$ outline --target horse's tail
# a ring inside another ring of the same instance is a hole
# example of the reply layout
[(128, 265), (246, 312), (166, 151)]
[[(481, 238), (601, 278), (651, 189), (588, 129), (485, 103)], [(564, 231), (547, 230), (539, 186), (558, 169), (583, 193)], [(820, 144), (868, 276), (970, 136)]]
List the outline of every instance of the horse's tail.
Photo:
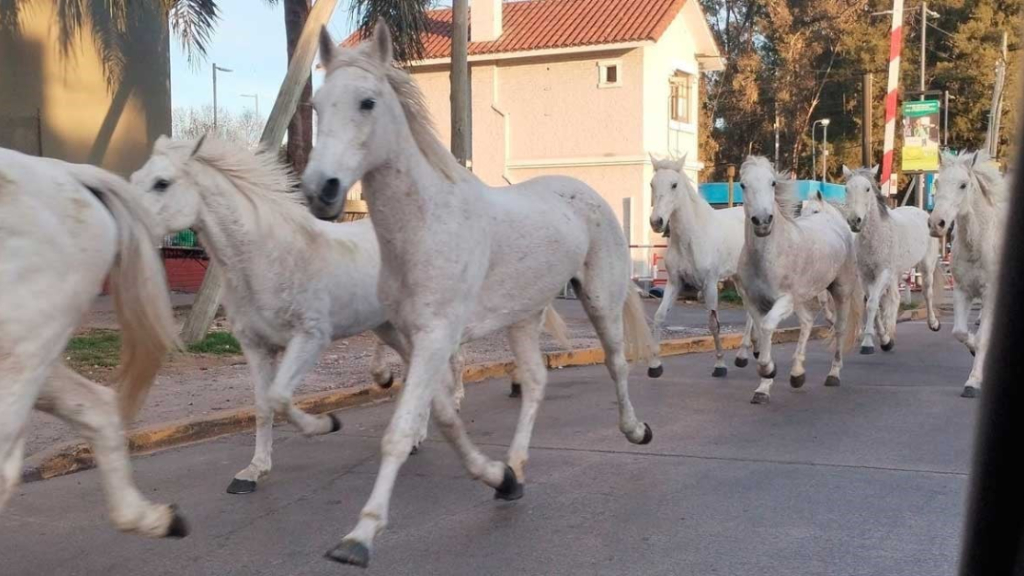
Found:
[(112, 215), (118, 230), (118, 254), (108, 277), (117, 315), (122, 331), (121, 359), (118, 377), (120, 411), (125, 422), (131, 421), (143, 402), (168, 351), (178, 345), (175, 323), (164, 269), (153, 242), (153, 235), (156, 228), (154, 216), (133, 197), (136, 193), (128, 183), (116, 176), (90, 166), (74, 166), (71, 173), (98, 197)]
[(642, 303), (637, 289), (630, 279), (628, 288), (628, 292), (623, 311), (624, 343), (625, 353), (628, 360), (639, 362), (646, 362), (655, 357), (657, 353), (651, 331), (647, 323)]
[(557, 312), (552, 305), (548, 305), (545, 309), (543, 315), (543, 324), (544, 330), (554, 338), (559, 345), (566, 349), (571, 349), (572, 346), (569, 340), (567, 325), (562, 317)]

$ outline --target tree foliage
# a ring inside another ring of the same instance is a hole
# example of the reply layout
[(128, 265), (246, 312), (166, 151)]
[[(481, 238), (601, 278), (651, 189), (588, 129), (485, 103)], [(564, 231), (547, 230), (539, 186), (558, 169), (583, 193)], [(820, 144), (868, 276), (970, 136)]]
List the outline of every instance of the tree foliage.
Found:
[(257, 148), (266, 119), (256, 115), (255, 111), (251, 109), (245, 109), (242, 113), (235, 114), (223, 109), (218, 110), (217, 127), (214, 131), (213, 112), (213, 107), (209, 105), (200, 107), (175, 107), (172, 113), (172, 134), (174, 138), (187, 139), (196, 139), (206, 134), (215, 134), (222, 139), (237, 142), (251, 149)]
[(436, 4), (436, 0), (352, 0), (350, 6), (351, 12), (358, 25), (358, 30), (362, 38), (369, 38), (378, 20), (382, 19), (388, 26), (394, 42), (395, 58), (398, 62), (408, 62), (420, 59), (423, 53), (422, 37), (429, 29), (430, 22), (427, 11)]

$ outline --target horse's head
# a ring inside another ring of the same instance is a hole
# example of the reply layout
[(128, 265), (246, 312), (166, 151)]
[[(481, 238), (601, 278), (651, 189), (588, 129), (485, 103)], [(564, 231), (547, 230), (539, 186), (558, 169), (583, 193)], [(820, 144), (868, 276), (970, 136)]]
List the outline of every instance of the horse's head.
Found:
[(653, 230), (658, 233), (662, 232), (668, 224), (672, 214), (679, 206), (679, 201), (683, 194), (696, 194), (689, 179), (684, 172), (686, 157), (676, 160), (669, 159), (659, 160), (650, 155), (655, 172), (651, 182), (653, 205), (650, 223)]
[(200, 199), (197, 184), (185, 169), (186, 163), (199, 152), (206, 137), (204, 136), (193, 142), (175, 142), (165, 136), (160, 136), (155, 143), (152, 156), (141, 168), (131, 175), (130, 183), (141, 192), (142, 200), (158, 218), (165, 228), (164, 233), (178, 232), (194, 226), (199, 215)]
[(320, 61), (327, 71), (324, 82), (313, 98), (313, 106), (317, 113), (317, 141), (302, 178), (302, 190), (315, 216), (333, 221), (341, 213), (347, 191), (367, 173), (384, 164), (390, 156), (402, 126), (403, 109), (388, 81), (388, 69), (393, 67), (393, 50), (391, 36), (386, 25), (380, 22), (369, 40), (354, 48), (338, 48), (324, 27), (320, 32)]
[(749, 156), (742, 165), (740, 172), (740, 185), (743, 192), (743, 205), (745, 214), (752, 226), (754, 234), (758, 237), (766, 237), (771, 233), (775, 216), (777, 176), (773, 166), (766, 158), (758, 156)]
[(846, 219), (849, 226), (854, 233), (860, 233), (867, 220), (873, 204), (878, 203), (879, 192), (875, 183), (875, 176), (878, 166), (870, 169), (862, 168), (851, 170), (844, 165), (843, 172), (845, 180), (846, 202)]
[(944, 235), (957, 217), (969, 204), (967, 199), (977, 184), (976, 180), (973, 175), (973, 169), (978, 161), (978, 152), (956, 155), (943, 152), (939, 172), (936, 179), (934, 197), (934, 207), (929, 219), (929, 226), (932, 236), (939, 237)]

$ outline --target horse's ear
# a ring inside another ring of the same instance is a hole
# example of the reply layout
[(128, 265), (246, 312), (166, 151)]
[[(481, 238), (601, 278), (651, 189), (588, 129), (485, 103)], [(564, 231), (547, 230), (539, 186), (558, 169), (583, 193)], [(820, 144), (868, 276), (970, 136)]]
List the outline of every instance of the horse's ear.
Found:
[(319, 39), (320, 64), (325, 68), (329, 66), (334, 57), (336, 46), (326, 26), (322, 24)]
[(980, 151), (977, 151), (973, 153), (971, 161), (971, 168), (975, 167), (978, 161), (980, 153)]
[(649, 157), (653, 167), (654, 167), (654, 170), (658, 170), (659, 161), (658, 160), (654, 155), (653, 153), (649, 152)]
[(207, 135), (205, 132), (198, 140), (196, 144), (189, 157), (192, 158), (196, 156), (205, 141)]
[(821, 190), (817, 190), (815, 194), (817, 200), (824, 202), (824, 198), (822, 193)]
[(848, 180), (853, 174), (853, 173), (845, 164), (843, 165), (842, 166), (842, 171), (844, 178), (844, 179)]
[(376, 55), (380, 63), (386, 65), (391, 65), (393, 60), (393, 44), (391, 34), (387, 25), (383, 19), (378, 19), (372, 39)]
[(686, 160), (688, 154), (684, 154), (682, 158), (678, 158), (672, 161), (672, 166), (673, 170), (679, 173), (683, 173), (685, 168)]
[(881, 164), (875, 164), (871, 169), (872, 172), (876, 181), (881, 182), (882, 168)]

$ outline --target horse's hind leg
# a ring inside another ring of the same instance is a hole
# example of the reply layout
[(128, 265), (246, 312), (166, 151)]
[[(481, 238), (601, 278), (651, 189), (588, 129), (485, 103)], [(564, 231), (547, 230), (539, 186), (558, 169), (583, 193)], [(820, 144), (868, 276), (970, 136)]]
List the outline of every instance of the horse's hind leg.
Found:
[(0, 357), (0, 510), (1, 512), (20, 481), (24, 444), (24, 427), (37, 397), (45, 376), (45, 370), (38, 368), (28, 370), (20, 369), (12, 354), (6, 359)]
[(258, 482), (270, 472), (272, 467), (272, 454), (274, 410), (268, 399), (268, 392), (274, 378), (274, 370), (272, 353), (259, 344), (247, 341), (246, 337), (239, 335), (243, 343), (243, 351), (246, 357), (254, 387), (256, 439), (253, 458), (247, 467), (235, 475), (226, 492), (232, 494), (247, 494), (255, 491)]
[(173, 506), (154, 504), (142, 496), (133, 481), (116, 395), (111, 389), (95, 384), (62, 365), (57, 367), (45, 384), (37, 403), (37, 408), (60, 417), (80, 432), (92, 448), (108, 503), (112, 521), (119, 530), (150, 537), (184, 537), (189, 532), (186, 523)]
[(657, 378), (661, 376), (664, 370), (660, 356), (660, 344), (665, 321), (669, 312), (677, 300), (682, 281), (678, 276), (670, 274), (666, 284), (663, 296), (654, 317), (654, 324), (652, 330), (652, 336), (654, 343), (655, 356), (650, 359), (648, 366), (648, 377)]
[(806, 306), (802, 305), (795, 307), (795, 312), (799, 320), (799, 326), (800, 330), (797, 344), (793, 359), (793, 364), (790, 377), (790, 383), (793, 388), (800, 388), (806, 383), (806, 372), (804, 364), (806, 357), (806, 349), (809, 338), (813, 328), (814, 316)]
[(371, 376), (374, 382), (382, 388), (387, 389), (393, 385), (394, 381), (394, 376), (386, 360), (387, 352), (387, 345), (379, 339), (375, 347), (374, 355), (371, 362)]
[[(629, 396), (628, 380), (629, 366), (625, 355), (624, 340), (624, 321), (625, 297), (620, 288), (616, 290), (611, 289), (611, 282), (618, 281), (621, 287), (623, 280), (607, 278), (604, 286), (598, 286), (596, 280), (590, 283), (574, 281), (574, 285), (586, 312), (593, 325), (605, 352), (605, 364), (615, 384), (619, 409), (619, 428), (630, 442), (636, 444), (648, 444), (654, 435), (649, 426), (637, 418)], [(627, 285), (626, 290), (633, 288)]]
[(738, 367), (742, 368), (747, 366), (749, 362), (749, 352), (752, 346), (753, 338), (753, 334), (755, 330), (753, 318), (748, 312), (747, 316), (741, 344), (740, 348), (734, 360), (734, 364)]
[[(936, 280), (942, 280), (941, 267), (939, 260), (938, 240), (929, 238), (929, 248), (924, 259), (919, 266), (921, 270), (924, 296), (926, 308), (928, 325), (933, 332), (941, 330), (941, 324), (937, 317), (935, 302), (935, 292), (942, 294), (944, 289), (942, 284), (936, 285)], [(935, 277), (938, 271), (938, 278)]]
[(540, 349), (540, 316), (526, 319), (512, 326), (508, 331), (509, 343), (514, 354), (523, 391), (520, 414), (513, 440), (508, 451), (508, 464), (515, 473), (520, 483), (525, 481), (525, 465), (528, 459), (528, 452), (530, 441), (538, 410), (543, 399), (547, 379), (547, 375)]
[(301, 410), (292, 403), (293, 392), (309, 371), (313, 368), (330, 341), (324, 334), (300, 334), (293, 337), (287, 346), (278, 366), (273, 382), (267, 392), (267, 401), (275, 413), (282, 414), (306, 436), (325, 434), (340, 430), (341, 422), (334, 414), (312, 415)]
[(876, 322), (876, 329), (879, 336), (880, 346), (883, 351), (891, 351), (895, 345), (895, 334), (901, 298), (898, 278), (894, 276), (890, 280), (889, 287), (884, 291)]
[(727, 373), (720, 336), (720, 324), (718, 316), (718, 282), (717, 278), (710, 278), (705, 284), (704, 291), (705, 307), (708, 311), (708, 326), (712, 336), (715, 347), (716, 355), (716, 362), (712, 374), (713, 377), (725, 377)]
[(976, 337), (969, 329), (968, 323), (970, 316), (972, 300), (971, 296), (958, 286), (954, 288), (954, 322), (952, 333), (955, 338), (966, 346), (973, 356), (976, 356)]

